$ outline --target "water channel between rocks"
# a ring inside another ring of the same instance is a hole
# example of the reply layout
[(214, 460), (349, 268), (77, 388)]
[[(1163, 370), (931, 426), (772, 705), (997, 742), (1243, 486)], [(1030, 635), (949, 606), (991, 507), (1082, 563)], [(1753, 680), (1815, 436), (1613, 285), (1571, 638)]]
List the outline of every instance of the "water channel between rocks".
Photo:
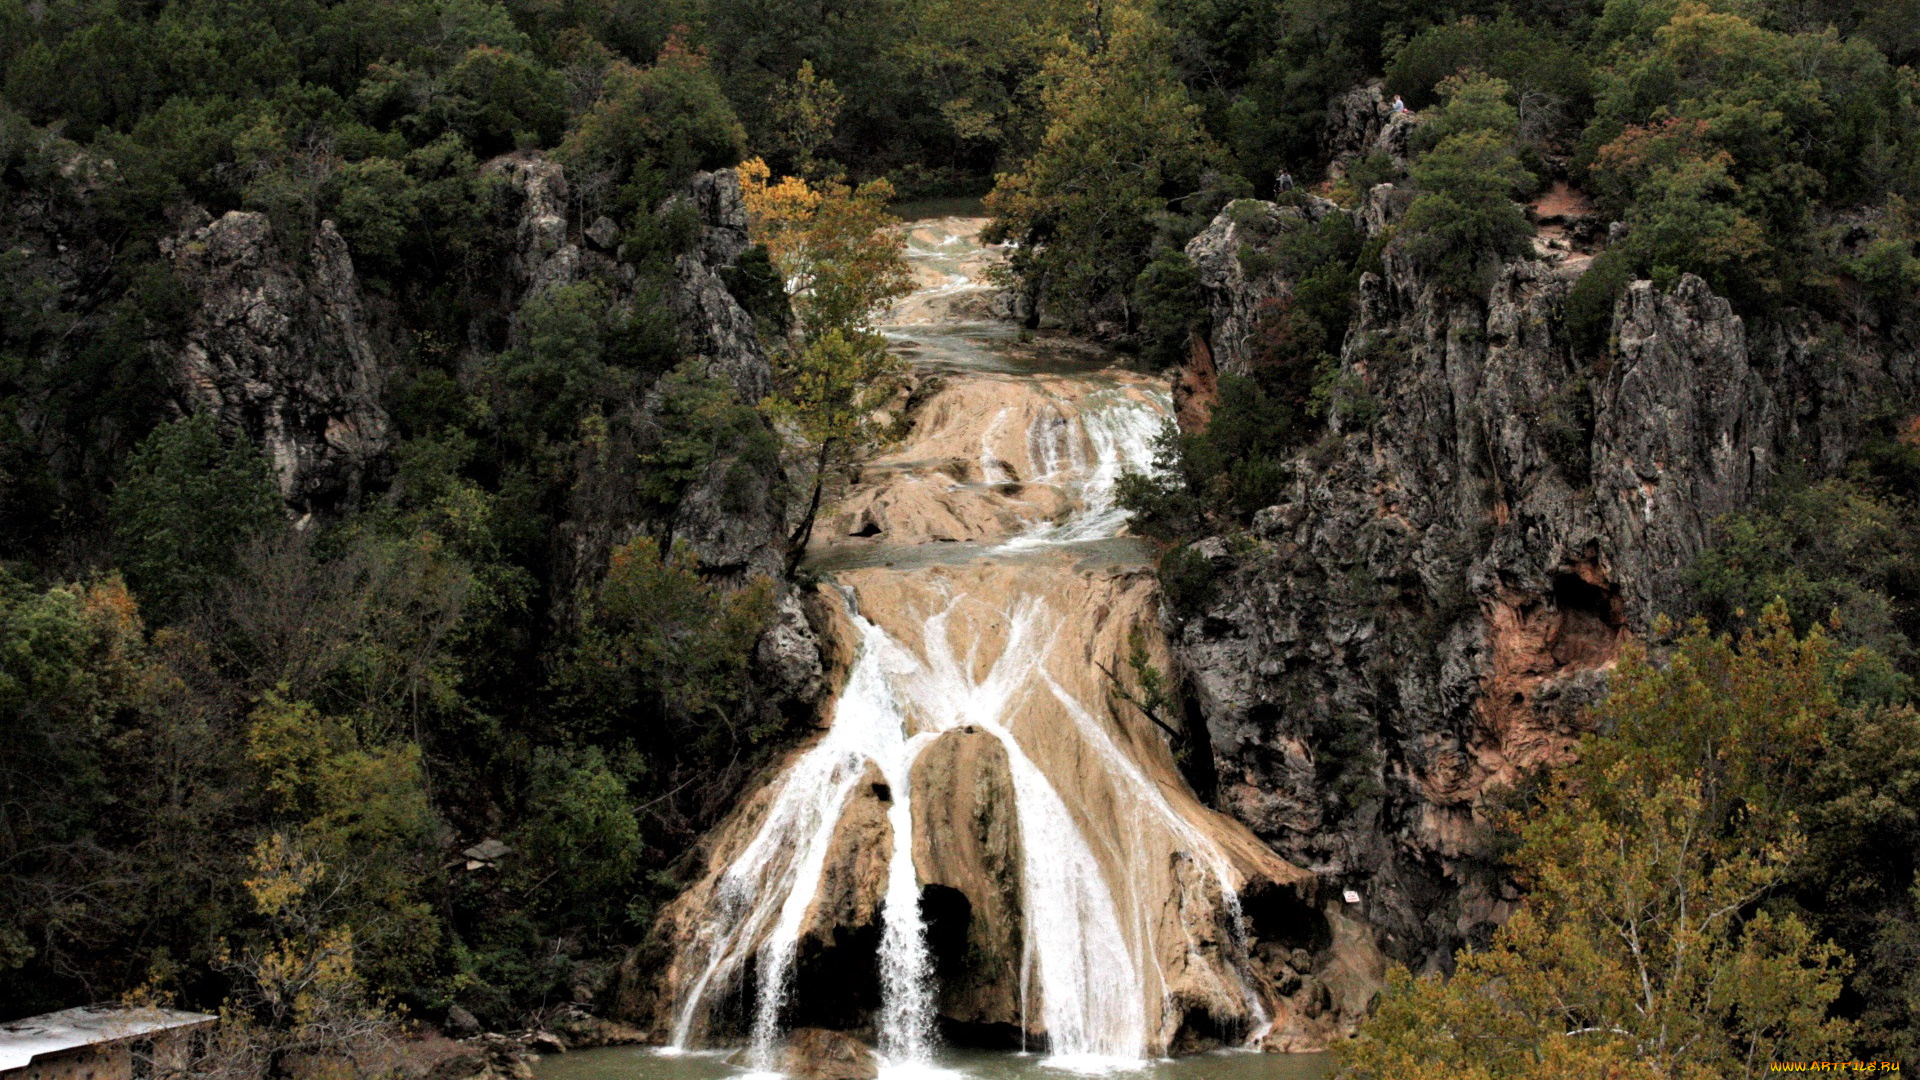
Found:
[[(910, 224), (905, 242), (920, 288), (893, 310), (886, 330), (920, 382), (912, 434), (864, 466), (854, 486), (819, 518), (809, 555), (839, 690), (826, 729), (721, 826), (707, 846), (704, 874), (665, 911), (656, 930), (650, 1032), (680, 1056), (625, 1050), (574, 1054), (542, 1064), (547, 1079), (710, 1077), (779, 1070), (785, 1033), (808, 1026), (851, 1032), (878, 1046), (884, 1076), (1020, 1077), (1057, 1069), (1173, 1077), (1309, 1077), (1323, 1074), (1324, 1058), (1231, 1050), (1166, 1061), (1168, 1055), (1219, 1047), (1312, 1047), (1327, 1034), (1286, 995), (1315, 940), (1310, 878), (1195, 798), (1154, 719), (1114, 696), (1114, 677), (1140, 656), (1165, 671), (1156, 584), (1115, 496), (1123, 473), (1151, 469), (1153, 441), (1171, 411), (1167, 387), (1074, 340), (1019, 332), (984, 273), (1002, 253), (978, 243), (979, 218), (943, 218)], [(737, 1047), (728, 1065), (703, 1047)]]

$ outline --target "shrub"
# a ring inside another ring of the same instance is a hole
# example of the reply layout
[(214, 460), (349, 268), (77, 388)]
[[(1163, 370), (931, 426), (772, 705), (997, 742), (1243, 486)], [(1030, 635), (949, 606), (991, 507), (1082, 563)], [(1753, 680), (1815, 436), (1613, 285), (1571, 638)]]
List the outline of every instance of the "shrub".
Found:
[(1208, 313), (1196, 270), (1183, 251), (1169, 248), (1159, 252), (1134, 282), (1134, 306), (1140, 329), (1141, 353), (1150, 362), (1160, 366), (1171, 366), (1186, 362), (1192, 335), (1207, 325)]
[(1595, 257), (1569, 291), (1563, 309), (1563, 318), (1572, 351), (1576, 357), (1599, 358), (1608, 350), (1614, 308), (1619, 298), (1634, 278), (1632, 261), (1625, 251), (1610, 250)]
[(243, 439), (224, 440), (211, 415), (201, 414), (159, 426), (129, 457), (125, 474), (113, 492), (110, 511), (124, 571), (154, 618), (177, 614), (187, 602), (206, 593), (214, 581), (233, 568), (238, 546), (284, 523), (281, 498), (266, 457)]
[(562, 155), (576, 166), (605, 171), (617, 193), (616, 208), (628, 214), (654, 206), (695, 170), (729, 167), (741, 160), (745, 149), (745, 132), (702, 55), (676, 40), (670, 40), (652, 66), (640, 69), (618, 62), (607, 73), (602, 95), (564, 142)]
[(1158, 564), (1158, 576), (1164, 596), (1172, 610), (1181, 617), (1190, 617), (1203, 611), (1213, 596), (1215, 573), (1211, 562), (1203, 555), (1187, 546), (1177, 546), (1165, 551)]

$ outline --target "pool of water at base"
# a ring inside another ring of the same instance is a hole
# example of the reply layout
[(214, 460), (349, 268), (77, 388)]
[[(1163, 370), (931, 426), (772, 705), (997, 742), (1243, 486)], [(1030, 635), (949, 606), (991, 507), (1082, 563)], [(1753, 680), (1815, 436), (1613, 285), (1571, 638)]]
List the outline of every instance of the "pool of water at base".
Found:
[[(1071, 1080), (1088, 1075), (1121, 1080), (1322, 1080), (1332, 1074), (1332, 1059), (1327, 1054), (1271, 1054), (1243, 1051), (1224, 1051), (1137, 1064), (1079, 1069), (1062, 1068), (1040, 1055), (977, 1051), (948, 1051), (931, 1067), (888, 1068), (881, 1071), (881, 1080)], [(772, 1075), (726, 1064), (726, 1052), (665, 1054), (651, 1047), (607, 1047), (544, 1057), (534, 1068), (535, 1080), (730, 1080), (752, 1076), (759, 1080), (770, 1080)]]

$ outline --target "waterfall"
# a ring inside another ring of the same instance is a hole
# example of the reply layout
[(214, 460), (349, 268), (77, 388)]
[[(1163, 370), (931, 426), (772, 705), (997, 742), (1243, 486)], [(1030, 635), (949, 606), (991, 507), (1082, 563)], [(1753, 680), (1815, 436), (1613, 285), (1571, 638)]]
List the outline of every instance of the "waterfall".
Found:
[(993, 420), (984, 431), (981, 438), (980, 466), (984, 483), (992, 484), (1002, 483), (1012, 479), (1003, 462), (995, 453), (992, 447), (992, 441), (1008, 415), (1009, 409), (1003, 407), (996, 414)]
[[(1128, 472), (1148, 472), (1172, 404), (1163, 385), (1117, 373), (1037, 386), (1001, 378), (958, 440), (942, 453), (973, 456), (985, 485), (957, 484), (934, 465), (915, 473), (914, 459), (883, 474), (905, 484), (945, 483), (959, 497), (1016, 479), (1059, 488), (1067, 510), (1050, 519), (1021, 518), (971, 555), (1019, 557), (869, 571), (838, 587), (851, 660), (827, 730), (789, 762), (741, 827), (752, 831), (688, 902), (698, 905), (675, 966), (671, 1040), (683, 1050), (705, 1038), (701, 1023), (718, 1000), (751, 985), (750, 1065), (774, 1070), (801, 950), (841, 827), (873, 770), (887, 786), (885, 873), (878, 913), (879, 1009), (872, 1015), (885, 1075), (926, 1072), (935, 1054), (937, 995), (916, 857), (915, 764), (942, 737), (984, 733), (1002, 752), (1017, 843), (1019, 948), (1016, 975), (1019, 1031), (1044, 1030), (1050, 1062), (1067, 1068), (1108, 1069), (1165, 1050), (1175, 1023), (1174, 989), (1239, 999), (1229, 1012), (1263, 1030), (1269, 1017), (1248, 974), (1236, 863), (1210, 830), (1225, 828), (1184, 791), (1156, 734), (1129, 733), (1097, 672), (1095, 636), (1112, 664), (1126, 627), (1152, 616), (1139, 599), (1118, 615), (1099, 596), (1154, 596), (1134, 570), (1106, 578), (1076, 576), (1074, 546), (1122, 535), (1128, 515), (1117, 503), (1118, 480)], [(916, 230), (907, 253), (923, 270), (917, 300), (953, 294), (978, 283), (964, 271), (979, 245)], [(1017, 414), (1026, 428), (1022, 442), (1002, 444), (1002, 428)], [(940, 325), (938, 305), (914, 308), (917, 317)]]
[[(1001, 545), (1003, 550), (1015, 551), (1108, 538), (1118, 534), (1126, 524), (1128, 512), (1116, 504), (1118, 482), (1125, 473), (1150, 473), (1153, 469), (1154, 447), (1173, 405), (1166, 391), (1134, 392), (1110, 389), (1087, 395), (1076, 419), (1083, 439), (1066, 438), (1073, 458), (1070, 482), (1076, 490), (1080, 507), (1063, 522), (1042, 522)], [(1090, 463), (1079, 449), (1083, 442), (1094, 451)], [(1049, 457), (1057, 469), (1057, 454)]]
[[(761, 828), (722, 876), (703, 939), (704, 964), (676, 1012), (671, 1045), (687, 1049), (710, 987), (722, 985), (739, 972), (749, 955), (757, 956), (758, 997), (752, 1033), (752, 1062), (758, 1068), (771, 1068), (800, 923), (816, 891), (840, 813), (872, 762), (899, 794), (889, 814), (896, 838), (891, 861), (909, 880), (907, 887), (889, 880), (889, 905), (911, 885), (910, 818), (903, 819), (912, 751), (880, 657), (871, 662), (864, 652), (851, 671), (832, 725), (818, 744), (799, 758), (783, 776)], [(916, 890), (911, 921), (889, 918), (889, 923), (913, 923), (888, 933), (890, 982), (905, 981), (888, 996), (904, 1004), (902, 1027), (890, 1033), (907, 1053), (923, 1053), (929, 1023), (922, 1020), (925, 972), (923, 931), (918, 927)]]

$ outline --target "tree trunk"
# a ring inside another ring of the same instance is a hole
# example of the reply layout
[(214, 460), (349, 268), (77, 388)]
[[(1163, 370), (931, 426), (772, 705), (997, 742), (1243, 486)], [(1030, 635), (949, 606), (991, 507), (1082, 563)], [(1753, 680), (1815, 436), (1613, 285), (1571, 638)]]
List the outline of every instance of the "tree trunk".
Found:
[(786, 577), (791, 579), (804, 555), (806, 547), (821, 500), (826, 469), (832, 440), (822, 441), (817, 457), (814, 483), (807, 511), (789, 541), (786, 569)]

